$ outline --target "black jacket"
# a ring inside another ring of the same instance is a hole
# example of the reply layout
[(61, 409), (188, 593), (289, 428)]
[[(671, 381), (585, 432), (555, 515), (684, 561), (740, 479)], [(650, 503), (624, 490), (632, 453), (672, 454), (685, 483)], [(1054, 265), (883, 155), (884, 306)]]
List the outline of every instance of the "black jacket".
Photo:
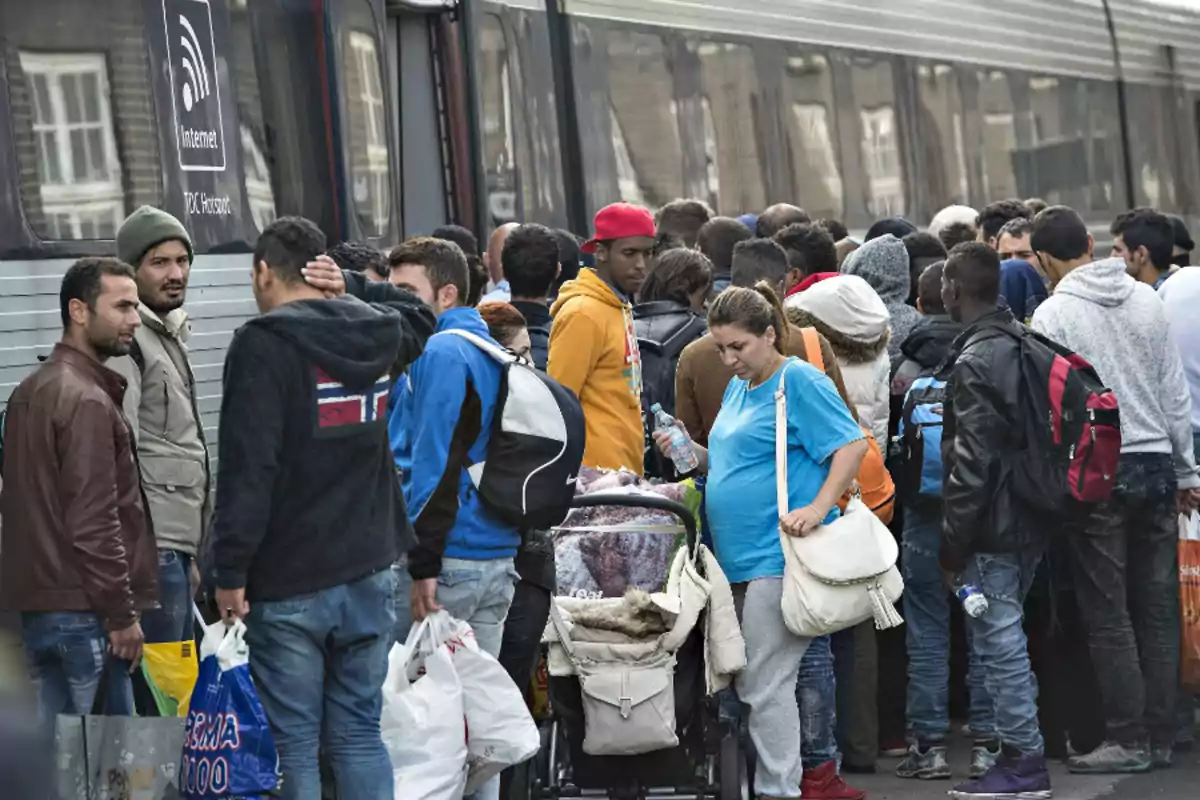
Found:
[(964, 330), (962, 323), (953, 321), (948, 315), (937, 315), (924, 318), (901, 346), (901, 353), (893, 360), (891, 394), (903, 396), (916, 378), (931, 374), (948, 356), (956, 339)]
[(350, 582), (387, 568), (416, 541), (403, 502), (386, 431), (386, 410), (390, 369), (416, 359), (434, 328), (433, 313), (413, 295), (385, 284), (370, 284), (347, 274), (348, 297), (290, 302), (248, 322), (235, 333), (226, 358), (219, 438), (218, 489), (214, 519), (203, 560), (206, 577), (219, 588), (246, 588), (249, 600), (280, 600)]
[(544, 304), (522, 301), (514, 301), (510, 303), (525, 317), (531, 344), (531, 356), (536, 367), (542, 371), (546, 370), (548, 359), (548, 352), (552, 319), (548, 307)]
[(1005, 308), (981, 318), (961, 334), (952, 348), (953, 368), (949, 371), (942, 440), (944, 521), (941, 554), (943, 567), (959, 572), (970, 554), (1015, 552), (1038, 537), (1036, 522), (1023, 508), (1011, 489), (1011, 462), (1020, 445), (1020, 429), (1017, 416), (1020, 405), (1020, 341), (1004, 329), (1020, 334), (1023, 328)]

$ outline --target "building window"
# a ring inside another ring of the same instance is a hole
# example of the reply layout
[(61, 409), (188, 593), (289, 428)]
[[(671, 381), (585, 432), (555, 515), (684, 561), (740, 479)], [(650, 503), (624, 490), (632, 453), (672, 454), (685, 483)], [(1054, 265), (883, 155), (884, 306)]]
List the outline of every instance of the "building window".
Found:
[(360, 222), (368, 236), (385, 235), (389, 227), (391, 192), (389, 162), (389, 144), (387, 134), (383, 86), (378, 51), (374, 38), (370, 34), (354, 31), (347, 34), (347, 56), (351, 85), (348, 92), (350, 125), (352, 190)]
[(36, 143), (42, 206), (48, 237), (58, 239), (113, 239), (123, 217), (123, 196), (120, 165), (115, 141), (105, 58), (102, 54), (21, 52), (19, 61), (28, 82), (33, 108), (33, 130)]

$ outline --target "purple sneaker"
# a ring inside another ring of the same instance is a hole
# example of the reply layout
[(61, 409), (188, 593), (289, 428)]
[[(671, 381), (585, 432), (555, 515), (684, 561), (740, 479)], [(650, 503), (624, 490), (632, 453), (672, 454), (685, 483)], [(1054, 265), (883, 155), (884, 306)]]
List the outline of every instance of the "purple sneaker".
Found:
[(1044, 757), (1040, 755), (1017, 757), (1005, 752), (991, 769), (980, 778), (958, 786), (948, 793), (950, 797), (965, 800), (1049, 800), (1052, 796), (1049, 776)]

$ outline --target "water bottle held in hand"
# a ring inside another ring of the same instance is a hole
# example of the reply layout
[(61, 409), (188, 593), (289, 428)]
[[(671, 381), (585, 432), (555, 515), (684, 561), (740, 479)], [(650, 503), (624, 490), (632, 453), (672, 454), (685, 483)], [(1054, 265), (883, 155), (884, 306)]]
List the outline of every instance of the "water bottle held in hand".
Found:
[(989, 605), (987, 599), (983, 594), (980, 589), (972, 584), (960, 584), (955, 590), (955, 596), (960, 600), (967, 615), (973, 618), (978, 618), (987, 612)]
[(662, 409), (661, 404), (656, 403), (650, 408), (655, 417), (655, 430), (666, 433), (668, 437), (668, 443), (667, 454), (673, 462), (677, 473), (686, 474), (696, 469), (699, 463), (687, 434), (679, 423)]

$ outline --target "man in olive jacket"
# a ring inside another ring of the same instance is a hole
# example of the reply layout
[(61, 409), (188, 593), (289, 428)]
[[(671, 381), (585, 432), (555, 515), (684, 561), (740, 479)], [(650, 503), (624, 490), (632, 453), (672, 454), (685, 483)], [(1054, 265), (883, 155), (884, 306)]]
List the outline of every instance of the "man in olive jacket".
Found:
[(192, 602), (198, 579), (194, 560), (211, 511), (209, 454), (196, 401), (195, 381), (186, 344), (191, 328), (183, 308), (194, 254), (191, 238), (178, 219), (159, 209), (142, 205), (125, 220), (117, 234), (118, 257), (135, 269), (138, 290), (140, 322), (128, 357), (113, 359), (109, 365), (129, 382), (123, 405), (135, 436), (140, 474), (158, 549), (158, 579), (160, 607), (145, 614), (142, 623), (148, 644), (191, 640), (194, 636)]

